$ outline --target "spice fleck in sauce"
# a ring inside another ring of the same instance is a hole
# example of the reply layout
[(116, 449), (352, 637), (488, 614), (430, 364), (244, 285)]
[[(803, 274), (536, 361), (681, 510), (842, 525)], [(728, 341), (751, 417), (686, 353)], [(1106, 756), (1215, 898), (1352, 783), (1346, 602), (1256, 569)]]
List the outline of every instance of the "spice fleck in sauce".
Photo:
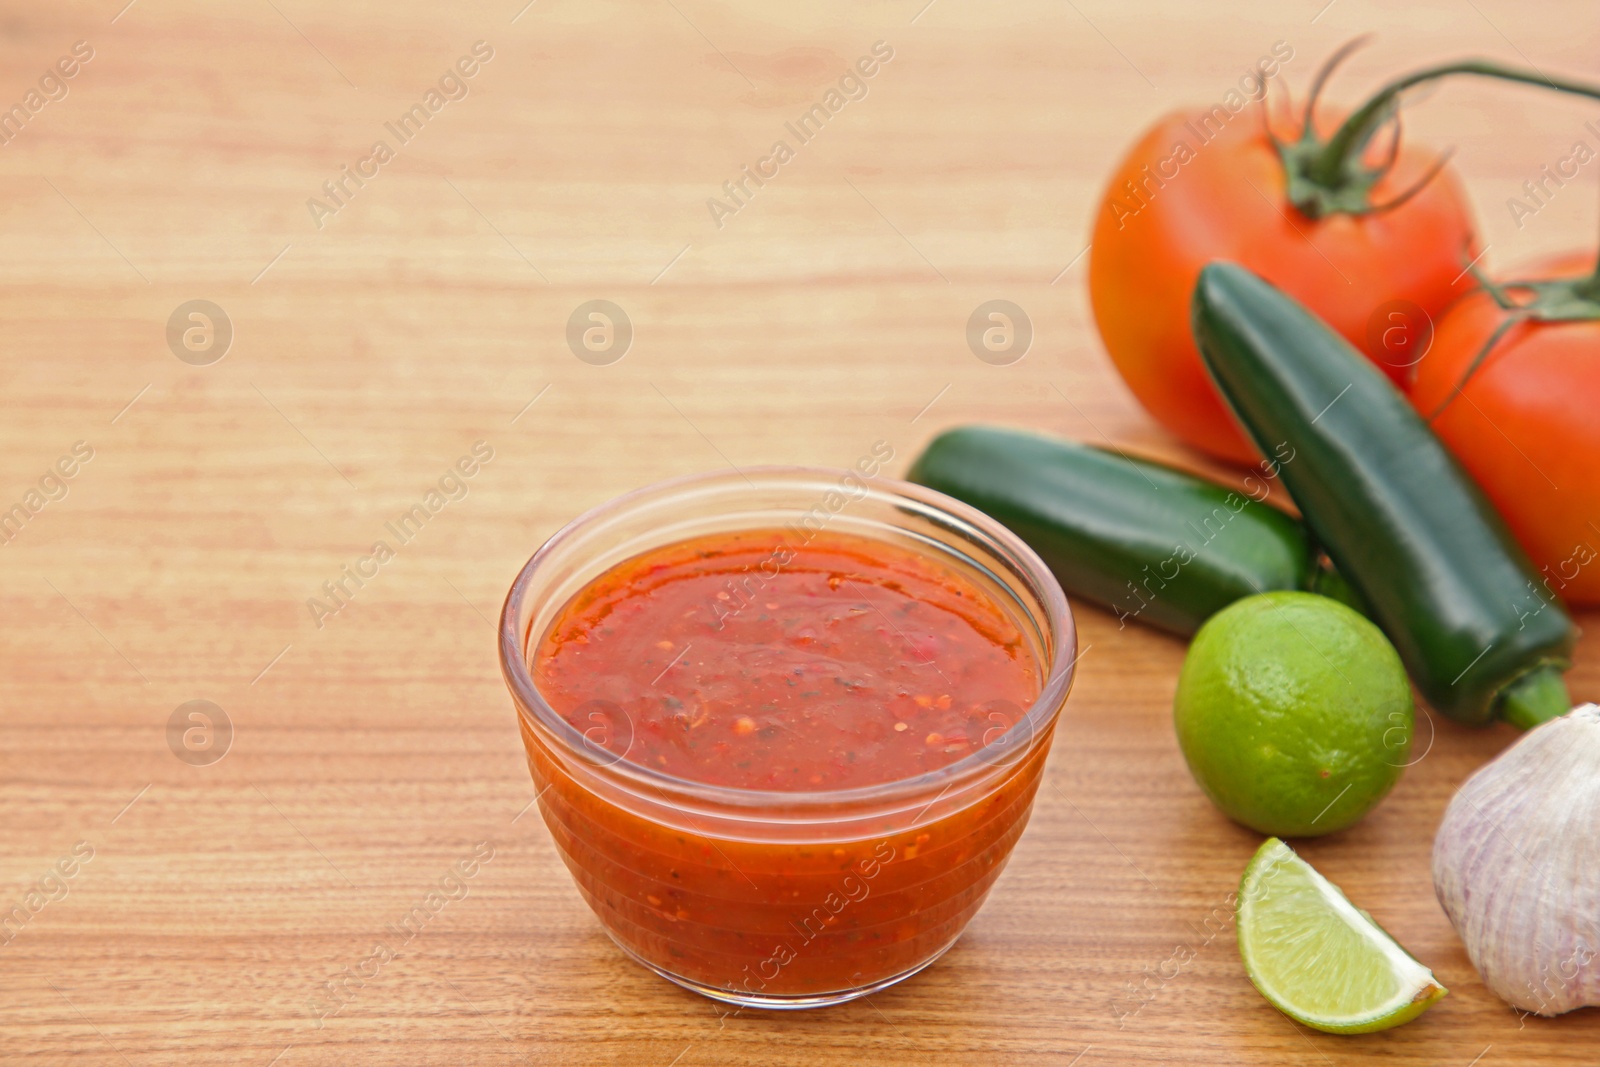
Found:
[(831, 791), (910, 778), (960, 760), (997, 738), (1039, 694), (1038, 668), (1014, 621), (964, 573), (889, 541), (823, 531), (799, 548), (783, 530), (757, 530), (674, 543), (626, 561), (584, 589), (557, 617), (539, 645), (534, 659), (536, 684), (551, 706), (581, 732), (590, 730), (588, 701), (606, 701), (623, 709), (626, 725), (608, 724), (602, 744), (627, 760), (685, 779), (721, 786), (776, 791)]

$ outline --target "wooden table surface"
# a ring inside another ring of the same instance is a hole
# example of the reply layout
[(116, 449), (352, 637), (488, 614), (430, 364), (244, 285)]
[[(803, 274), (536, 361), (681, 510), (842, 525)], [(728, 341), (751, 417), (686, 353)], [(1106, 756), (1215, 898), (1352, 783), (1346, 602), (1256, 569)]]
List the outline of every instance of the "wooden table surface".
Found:
[[(1082, 253), (1099, 182), (1134, 133), (1174, 103), (1215, 103), (1278, 40), (1294, 48), (1285, 77), (1302, 91), (1319, 59), (1357, 32), (1380, 33), (1331, 90), (1348, 102), (1390, 70), (1470, 52), (1596, 77), (1593, 5), (1472, 0), (1400, 5), (1353, 0), (1227, 4), (916, 0), (789, 5), (677, 0), (315, 4), (307, 0), (15, 2), (0, 4), (0, 108), (43, 86), (38, 109), (0, 150), (0, 510), (34, 497), (44, 504), (0, 550), (0, 907), (55, 896), (0, 945), (0, 1059), (8, 1063), (203, 1064), (1076, 1064), (1594, 1064), (1600, 1057), (1600, 1012), (1522, 1021), (1485, 991), (1435, 901), (1428, 874), (1432, 832), (1455, 786), (1512, 736), (1418, 723), (1426, 755), (1370, 819), (1303, 851), (1432, 968), (1453, 993), (1420, 1021), (1384, 1035), (1340, 1039), (1297, 1027), (1264, 1003), (1241, 972), (1225, 902), (1259, 837), (1227, 822), (1198, 792), (1174, 744), (1169, 708), (1183, 644), (1080, 606), (1085, 653), (1029, 830), (984, 910), (952, 953), (925, 974), (869, 1001), (798, 1015), (722, 1012), (623, 959), (584, 907), (539, 819), (490, 625), (518, 566), (560, 523), (625, 490), (685, 472), (772, 462), (844, 465), (886, 440), (898, 474), (935, 431), (977, 419), (1031, 426), (1156, 456), (1184, 455), (1134, 404), (1101, 351), (1087, 311)], [(1496, 265), (1593, 239), (1593, 173), (1517, 226), (1504, 201), (1590, 133), (1595, 108), (1515, 90), (1456, 84), (1416, 107), (1407, 134), (1457, 151)], [(1020, 363), (990, 366), (967, 348), (965, 320), (990, 298), (1024, 307), (1036, 336)], [(493, 859), (377, 974), (361, 966), (372, 946), (477, 848)], [(567, 319), (587, 300), (614, 301), (634, 329), (625, 358), (600, 366), (568, 350)], [(893, 53), (821, 133), (800, 144), (785, 128), (877, 44)], [(494, 456), (409, 542), (387, 528), (481, 440)], [(194, 299), (220, 306), (234, 336), (218, 361), (219, 334), (168, 345), (168, 319)], [(336, 613), (307, 607), (382, 540), (395, 552)], [(173, 748), (168, 724), (194, 699), (220, 707), (211, 749)], [(741, 205), (707, 206), (782, 138), (794, 155)], [(1571, 681), (1578, 698), (1600, 698), (1600, 641), (1587, 639)], [(389, 128), (445, 78), (439, 109), (402, 141)], [(71, 479), (39, 481), (78, 446)], [(349, 1001), (329, 1015), (328, 982), (343, 982)]]

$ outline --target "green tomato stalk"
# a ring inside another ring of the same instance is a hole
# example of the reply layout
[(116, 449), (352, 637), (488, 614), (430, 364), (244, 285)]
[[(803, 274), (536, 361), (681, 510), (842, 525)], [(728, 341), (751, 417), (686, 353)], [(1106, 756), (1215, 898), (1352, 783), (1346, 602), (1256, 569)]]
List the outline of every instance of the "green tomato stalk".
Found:
[[(1286, 170), (1288, 198), (1302, 213), (1313, 219), (1336, 213), (1369, 214), (1393, 210), (1417, 194), (1441, 172), (1450, 155), (1446, 152), (1416, 184), (1385, 203), (1373, 204), (1372, 191), (1398, 161), (1399, 139), (1400, 94), (1413, 87), (1453, 75), (1470, 75), (1526, 84), (1600, 100), (1600, 86), (1565, 78), (1553, 78), (1536, 71), (1517, 68), (1482, 59), (1469, 59), (1423, 68), (1390, 81), (1353, 112), (1325, 142), (1315, 132), (1315, 107), (1323, 86), (1339, 64), (1368, 40), (1360, 37), (1339, 49), (1317, 74), (1308, 98), (1300, 139), (1288, 143), (1272, 137)], [(1373, 166), (1363, 161), (1374, 134), (1391, 122), (1394, 126), (1393, 139), (1383, 161)], [(1590, 294), (1600, 299), (1600, 264)]]

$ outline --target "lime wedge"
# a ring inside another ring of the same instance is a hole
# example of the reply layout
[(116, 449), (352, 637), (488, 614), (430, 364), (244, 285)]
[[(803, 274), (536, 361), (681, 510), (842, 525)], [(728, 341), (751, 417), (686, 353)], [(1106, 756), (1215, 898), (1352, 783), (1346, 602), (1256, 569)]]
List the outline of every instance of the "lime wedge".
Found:
[(1276, 837), (1264, 842), (1244, 872), (1236, 910), (1239, 950), (1247, 973), (1261, 994), (1281, 1012), (1306, 1025), (1326, 1032), (1352, 1034), (1388, 1029), (1415, 1018), (1447, 993), (1427, 969), (1412, 957), (1366, 913), (1352, 905), (1342, 892)]

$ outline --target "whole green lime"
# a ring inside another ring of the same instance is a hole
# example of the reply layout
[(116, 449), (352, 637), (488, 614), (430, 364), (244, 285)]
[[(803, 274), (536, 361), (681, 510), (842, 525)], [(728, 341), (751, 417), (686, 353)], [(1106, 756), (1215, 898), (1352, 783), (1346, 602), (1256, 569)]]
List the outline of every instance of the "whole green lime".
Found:
[(1411, 691), (1399, 656), (1376, 625), (1344, 604), (1313, 593), (1272, 592), (1242, 599), (1210, 618), (1197, 633), (1181, 670), (1175, 698), (1175, 726), (1180, 747), (1195, 779), (1212, 801), (1234, 820), (1263, 833), (1281, 837), (1317, 836), (1354, 825), (1391, 790), (1408, 763), (1415, 718)]

